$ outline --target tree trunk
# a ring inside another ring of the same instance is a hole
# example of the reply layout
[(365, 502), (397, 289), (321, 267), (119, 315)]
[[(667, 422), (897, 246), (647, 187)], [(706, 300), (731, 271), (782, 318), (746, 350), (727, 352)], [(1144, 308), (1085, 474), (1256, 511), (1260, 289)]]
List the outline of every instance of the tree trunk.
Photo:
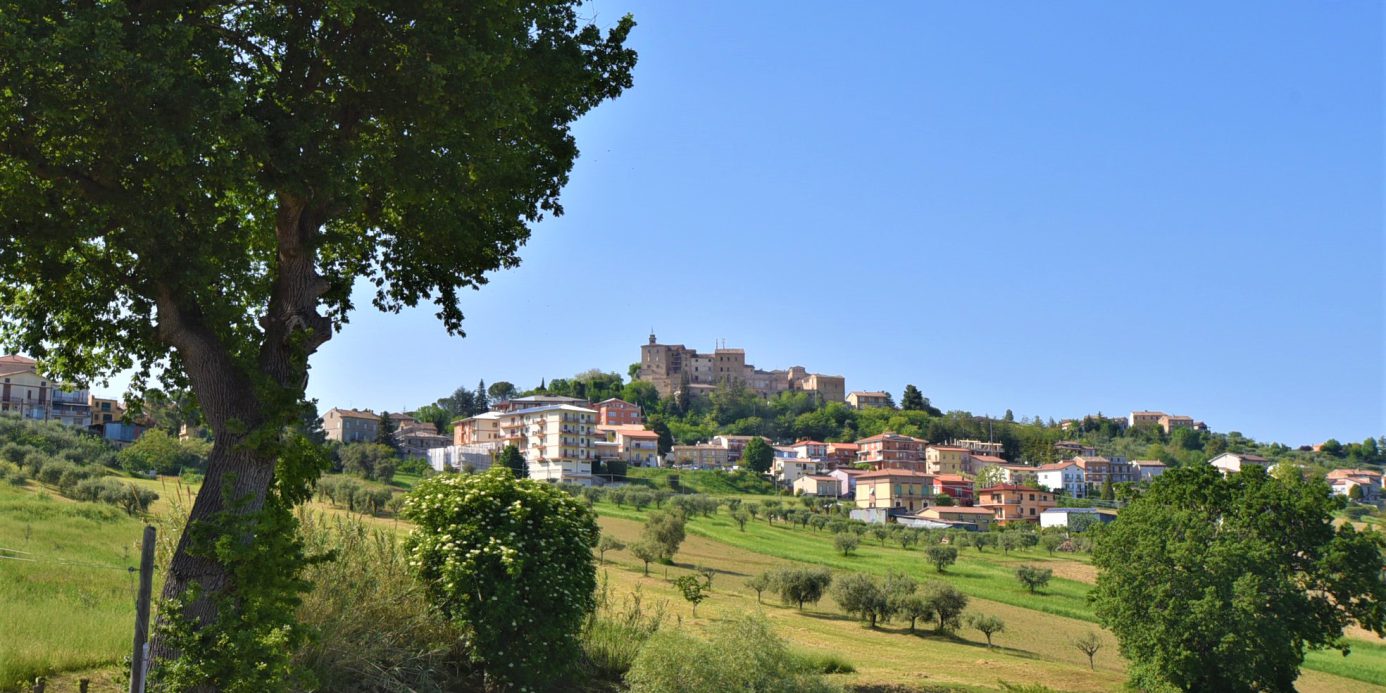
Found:
[[(207, 472), (190, 514), (188, 527), (216, 518), (233, 500), (236, 512), (248, 514), (263, 510), (274, 476), (277, 460), (273, 445), (265, 445), (265, 437), (277, 434), (300, 402), (307, 386), (307, 358), (329, 339), (333, 330), (331, 320), (317, 313), (318, 301), (328, 287), (316, 270), (314, 240), (322, 223), (322, 214), (302, 200), (281, 194), (275, 230), (278, 248), (268, 305), (260, 320), (262, 331), (257, 357), (254, 361), (233, 355), (246, 350), (231, 348), (202, 312), (194, 292), (182, 287), (160, 284), (155, 289), (159, 338), (175, 349), (205, 419), (214, 436)], [(164, 599), (179, 597), (195, 584), (201, 589), (198, 599), (184, 605), (182, 616), (198, 628), (216, 621), (216, 597), (237, 591), (230, 567), (207, 557), (190, 555), (191, 539), (186, 527), (169, 566), (162, 595)], [(151, 646), (152, 664), (178, 655), (157, 632)], [(253, 535), (240, 538), (254, 542)]]

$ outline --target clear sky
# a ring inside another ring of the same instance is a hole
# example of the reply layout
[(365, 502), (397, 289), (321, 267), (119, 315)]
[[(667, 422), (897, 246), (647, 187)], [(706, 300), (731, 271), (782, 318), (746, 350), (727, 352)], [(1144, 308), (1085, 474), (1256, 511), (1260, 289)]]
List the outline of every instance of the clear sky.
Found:
[(848, 389), (900, 391), (913, 382), (941, 408), (1059, 418), (1148, 408), (1193, 416), (1214, 428), (1292, 445), (1386, 434), (1386, 287), (1383, 283), (1383, 4), (1373, 1), (1234, 3), (657, 2), (602, 0), (587, 10), (604, 27), (629, 10), (640, 23), (631, 39), (640, 54), (633, 90), (590, 115), (575, 128), (582, 154), (562, 199), (568, 213), (538, 225), (521, 264), (465, 299), (467, 338), (449, 338), (428, 307), (392, 316), (365, 309), (315, 357), (309, 392), (327, 406), (411, 409), (485, 378), (527, 386), (594, 367), (624, 373), (653, 327), (661, 341), (709, 351), (720, 337), (765, 369), (797, 365), (846, 377)]

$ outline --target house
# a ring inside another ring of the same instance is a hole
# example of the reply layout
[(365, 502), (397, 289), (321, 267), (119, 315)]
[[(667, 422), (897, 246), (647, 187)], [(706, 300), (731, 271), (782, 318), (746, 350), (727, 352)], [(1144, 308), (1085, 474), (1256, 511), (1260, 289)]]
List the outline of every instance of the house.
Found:
[(598, 413), (598, 425), (640, 425), (644, 423), (640, 407), (635, 404), (627, 402), (618, 398), (611, 398), (598, 403), (595, 408)]
[(1132, 483), (1139, 480), (1139, 473), (1123, 457), (1079, 456), (1072, 460), (1078, 467), (1082, 468), (1087, 485), (1089, 494), (1100, 493), (1100, 489), (1109, 481), (1113, 484), (1122, 483)]
[(788, 447), (794, 450), (796, 456), (802, 459), (809, 459), (826, 461), (828, 454), (828, 443), (811, 440), (801, 440), (795, 442)]
[(837, 498), (839, 494), (839, 480), (831, 476), (811, 474), (801, 476), (792, 482), (795, 495)]
[(1006, 525), (1018, 522), (1038, 522), (1040, 512), (1056, 505), (1052, 494), (1047, 492), (1027, 487), (1011, 485), (999, 485), (978, 490), (976, 506), (990, 509), (994, 512), (997, 524)]
[(1053, 447), (1058, 451), (1066, 455), (1079, 456), (1096, 456), (1097, 452), (1095, 447), (1075, 441), (1060, 441), (1055, 443)]
[(498, 450), (503, 446), (500, 423), (503, 413), (499, 411), (490, 411), (454, 422), (453, 430), (453, 444), (464, 446), (486, 446), (492, 449)]
[(856, 441), (858, 448), (858, 462), (870, 464), (875, 470), (890, 469), (906, 469), (921, 472), (925, 471), (924, 453), (923, 449), (926, 441), (890, 432), (885, 432), (881, 434)]
[(928, 507), (933, 491), (933, 476), (921, 472), (897, 469), (888, 469), (868, 472), (858, 475), (856, 481), (855, 501), (858, 508), (899, 508), (909, 512), (913, 512)]
[(493, 451), (490, 447), (471, 445), (448, 445), (441, 447), (433, 448), (427, 451), (427, 458), (431, 467), (436, 471), (441, 472), (449, 470), (456, 471), (483, 471), (489, 468), (493, 460)]
[(739, 462), (745, 447), (753, 438), (759, 438), (767, 444), (772, 444), (771, 440), (763, 436), (735, 435), (719, 435), (713, 437), (711, 441), (712, 445), (721, 447), (727, 451), (727, 459), (730, 464), (735, 464)]
[(67, 425), (85, 428), (93, 425), (89, 401), (90, 395), (86, 388), (58, 383), (38, 371), (38, 362), (34, 359), (18, 355), (0, 356), (0, 413), (14, 414), (26, 419), (45, 421), (56, 421)]
[(995, 518), (995, 514), (992, 509), (980, 507), (950, 506), (934, 506), (916, 513), (916, 516), (939, 521), (963, 523), (972, 523), (979, 531), (987, 531)]
[(826, 474), (839, 482), (838, 496), (842, 497), (855, 498), (856, 484), (856, 479), (866, 471), (848, 468), (838, 468)]
[(705, 444), (693, 445), (673, 445), (668, 457), (671, 464), (681, 466), (691, 466), (702, 469), (725, 468), (730, 466), (728, 449), (719, 445)]
[(449, 445), (452, 441), (448, 436), (440, 434), (432, 423), (416, 423), (402, 425), (393, 432), (393, 437), (402, 455), (408, 458), (426, 458), (430, 449), (445, 447)]
[(963, 475), (953, 474), (942, 474), (934, 476), (932, 494), (936, 496), (944, 493), (959, 502), (966, 502), (972, 500), (974, 496), (974, 484), (973, 480)]
[(1269, 468), (1270, 462), (1263, 457), (1254, 454), (1225, 452), (1211, 459), (1209, 463), (1220, 471), (1225, 476), (1241, 471), (1249, 466), (1255, 466), (1265, 469)]
[(856, 443), (839, 442), (827, 443), (825, 455), (827, 464), (833, 468), (850, 467), (857, 462), (860, 447)]
[(1194, 419), (1188, 416), (1174, 415), (1162, 415), (1158, 423), (1165, 433), (1168, 434), (1174, 430), (1183, 428), (1192, 429), (1196, 429), (1196, 423)]
[(999, 457), (1004, 453), (1004, 445), (1000, 442), (996, 442), (967, 439), (950, 441), (948, 445), (967, 449), (974, 455), (985, 455)]
[(968, 455), (967, 463), (963, 466), (962, 473), (977, 475), (984, 469), (990, 467), (1003, 467), (1009, 465), (1009, 462), (1003, 458), (997, 456), (986, 454), (973, 452)]
[(1101, 511), (1095, 508), (1071, 508), (1067, 507), (1061, 508), (1056, 507), (1044, 510), (1040, 514), (1040, 527), (1057, 527), (1068, 528), (1072, 526), (1073, 518), (1080, 516), (1091, 517), (1096, 522), (1112, 522), (1116, 517), (1115, 513)]
[(504, 443), (516, 446), (527, 461), (530, 478), (555, 483), (592, 484), (591, 463), (596, 458), (594, 442), (599, 434), (595, 429), (596, 411), (588, 408), (562, 404), (505, 411), (500, 421), (501, 438)]
[(1056, 492), (1061, 492), (1073, 498), (1082, 498), (1087, 497), (1087, 483), (1084, 469), (1071, 460), (1063, 462), (1048, 464), (1035, 468), (1036, 483), (1041, 487)]
[(1161, 417), (1168, 416), (1163, 412), (1141, 410), (1143, 411), (1132, 411), (1128, 417), (1128, 427), (1133, 428), (1139, 426), (1159, 426)]
[(781, 485), (790, 486), (799, 478), (806, 475), (817, 474), (817, 462), (813, 460), (800, 459), (796, 458), (776, 457), (772, 464), (772, 474), (776, 482)]
[(659, 446), (659, 433), (647, 430), (642, 425), (597, 425), (598, 433), (604, 436), (606, 440), (616, 443), (620, 458), (632, 466), (658, 466), (659, 460), (658, 450)]
[(124, 418), (125, 408), (119, 400), (98, 397), (89, 394), (88, 401), (88, 407), (91, 413), (91, 426), (98, 428), (107, 423), (118, 422)]
[(378, 436), (380, 424), (380, 416), (371, 410), (344, 409), (333, 407), (322, 415), (322, 426), (327, 439), (346, 443), (375, 442)]
[(1334, 494), (1350, 498), (1354, 495), (1353, 488), (1357, 488), (1358, 499), (1365, 502), (1374, 502), (1382, 496), (1383, 484), (1383, 474), (1377, 471), (1365, 469), (1337, 469), (1330, 471), (1325, 477), (1333, 490)]
[(1157, 460), (1134, 460), (1130, 463), (1137, 472), (1138, 476), (1141, 481), (1147, 481), (1163, 473), (1167, 468), (1165, 464)]
[(872, 408), (884, 408), (893, 407), (891, 397), (888, 393), (877, 391), (872, 392), (854, 391), (846, 395), (846, 400), (849, 405), (858, 410)]
[(970, 464), (970, 451), (965, 448), (949, 446), (936, 446), (930, 445), (925, 451), (926, 471), (931, 474), (962, 474)]

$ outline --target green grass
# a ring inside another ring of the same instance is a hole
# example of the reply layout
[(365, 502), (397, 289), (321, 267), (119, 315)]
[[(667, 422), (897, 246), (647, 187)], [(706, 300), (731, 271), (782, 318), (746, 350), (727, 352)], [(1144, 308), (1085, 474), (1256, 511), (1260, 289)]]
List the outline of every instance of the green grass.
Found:
[(0, 485), (0, 547), (25, 552), (4, 554), (33, 560), (0, 559), (0, 610), (4, 631), (0, 639), (0, 688), (10, 688), (52, 672), (115, 664), (132, 645), (136, 576), (127, 569), (138, 565), (142, 522), (111, 506), (73, 502), (46, 494)]
[(627, 473), (628, 479), (638, 483), (642, 482), (659, 489), (669, 489), (668, 476), (677, 475), (681, 487), (688, 491), (713, 495), (769, 495), (775, 492), (775, 486), (769, 481), (749, 473), (731, 473), (718, 470), (682, 470), (662, 468), (631, 467)]
[[(709, 517), (696, 516), (686, 525), (689, 533), (774, 558), (817, 564), (836, 570), (883, 574), (891, 570), (903, 571), (919, 579), (943, 579), (972, 597), (1092, 623), (1098, 621), (1088, 601), (1089, 583), (1056, 576), (1089, 565), (1085, 555), (1057, 554), (1053, 558), (1040, 548), (1010, 551), (1009, 555), (992, 546), (979, 553), (975, 548), (959, 547), (959, 561), (938, 575), (918, 547), (904, 550), (888, 542), (882, 547), (876, 539), (866, 534), (854, 555), (842, 556), (833, 546), (831, 532), (794, 527), (779, 521), (772, 525), (761, 518), (748, 523), (743, 533), (724, 511)], [(1351, 655), (1344, 657), (1335, 651), (1309, 653), (1304, 668), (1386, 686), (1386, 645), (1353, 639)], [(1015, 577), (1014, 570), (1022, 563), (1054, 568), (1056, 575), (1039, 594), (1030, 594)], [(640, 521), (653, 508), (640, 511), (603, 501), (595, 506), (602, 515)]]

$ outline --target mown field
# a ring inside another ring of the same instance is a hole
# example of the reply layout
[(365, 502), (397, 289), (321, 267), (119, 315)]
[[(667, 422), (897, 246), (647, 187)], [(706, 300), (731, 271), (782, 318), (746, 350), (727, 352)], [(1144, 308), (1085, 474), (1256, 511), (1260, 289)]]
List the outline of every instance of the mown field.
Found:
[[(724, 510), (710, 517), (695, 516), (688, 522), (688, 537), (671, 566), (652, 566), (648, 577), (629, 551), (609, 551), (601, 572), (612, 600), (628, 600), (638, 594), (646, 605), (667, 609), (665, 627), (698, 630), (718, 620), (749, 611), (762, 611), (798, 651), (835, 654), (855, 667), (854, 673), (830, 675), (829, 679), (851, 687), (896, 685), (919, 690), (996, 690), (1005, 684), (1036, 684), (1060, 691), (1107, 691), (1121, 688), (1125, 667), (1113, 638), (1096, 626), (1085, 596), (1095, 575), (1085, 556), (1060, 554), (1052, 557), (1037, 548), (1003, 554), (998, 548), (962, 549), (958, 563), (939, 576), (917, 547), (906, 550), (865, 537), (855, 555), (845, 557), (834, 551), (829, 533), (752, 520), (742, 532)], [(126, 569), (137, 564), (141, 522), (113, 508), (67, 501), (31, 484), (24, 488), (0, 487), (0, 547), (29, 552), (30, 561), (0, 560), (0, 686), (11, 688), (39, 673), (95, 670), (93, 690), (117, 690), (119, 660), (129, 652), (135, 580)], [(1007, 627), (989, 650), (981, 633), (965, 628), (952, 636), (938, 636), (922, 624), (920, 633), (906, 633), (907, 623), (893, 622), (873, 630), (842, 614), (830, 597), (801, 611), (782, 605), (768, 593), (760, 604), (745, 580), (768, 568), (797, 564), (824, 565), (836, 571), (904, 571), (919, 579), (945, 579), (972, 597), (969, 610), (1002, 617)], [(1298, 685), (1304, 691), (1386, 690), (1386, 646), (1357, 631), (1349, 658), (1333, 652), (1312, 653)], [(604, 531), (630, 543), (636, 539), (648, 512), (603, 502), (596, 505)], [(701, 566), (716, 570), (712, 597), (699, 606), (696, 618), (670, 581)], [(1014, 579), (1013, 569), (1024, 562), (1054, 569), (1055, 578), (1041, 594), (1031, 595)], [(191, 490), (167, 479), (136, 482), (161, 492), (153, 511), (168, 514)], [(1104, 643), (1093, 670), (1071, 641), (1089, 631), (1100, 633)], [(391, 518), (369, 518), (370, 523), (404, 533), (409, 525)], [(344, 511), (314, 502), (314, 511), (335, 513)], [(70, 674), (48, 690), (66, 690)], [(416, 480), (396, 479), (400, 487)]]

